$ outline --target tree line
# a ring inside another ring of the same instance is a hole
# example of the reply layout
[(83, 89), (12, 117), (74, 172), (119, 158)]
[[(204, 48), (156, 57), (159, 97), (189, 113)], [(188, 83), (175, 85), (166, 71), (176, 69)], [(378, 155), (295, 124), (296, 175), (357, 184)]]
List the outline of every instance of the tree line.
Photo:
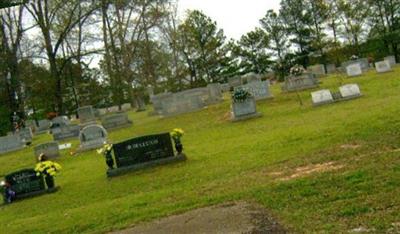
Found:
[[(260, 19), (258, 27), (242, 36), (239, 40), (227, 39), (223, 31), (214, 20), (198, 10), (188, 11), (182, 19), (177, 14), (178, 1), (169, 0), (29, 0), (20, 5), (0, 9), (0, 135), (11, 129), (10, 116), (14, 111), (33, 118), (44, 118), (46, 113), (73, 114), (79, 106), (92, 105), (99, 107), (118, 105), (128, 102), (135, 106), (141, 100), (148, 98), (146, 90), (151, 85), (156, 92), (175, 91), (204, 86), (208, 83), (226, 82), (228, 78), (252, 72), (259, 74), (273, 73), (276, 79), (283, 80), (292, 65), (299, 64), (305, 67), (316, 63), (337, 65), (355, 55), (376, 60), (390, 54), (399, 59), (400, 29), (400, 0), (281, 0), (279, 11), (267, 10), (264, 17)], [(94, 62), (98, 61), (98, 66), (91, 66)]]

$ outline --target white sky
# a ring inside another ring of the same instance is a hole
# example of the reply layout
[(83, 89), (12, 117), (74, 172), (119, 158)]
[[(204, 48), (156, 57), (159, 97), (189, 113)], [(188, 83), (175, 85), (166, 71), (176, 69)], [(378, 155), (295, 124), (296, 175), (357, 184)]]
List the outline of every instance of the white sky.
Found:
[(239, 39), (243, 35), (251, 31), (256, 27), (260, 27), (259, 20), (264, 17), (267, 11), (271, 9), (278, 11), (280, 2), (280, 0), (178, 0), (179, 14), (183, 19), (186, 11), (195, 9), (200, 10), (212, 19), (217, 22), (218, 27), (223, 29), (225, 34), (228, 38)]

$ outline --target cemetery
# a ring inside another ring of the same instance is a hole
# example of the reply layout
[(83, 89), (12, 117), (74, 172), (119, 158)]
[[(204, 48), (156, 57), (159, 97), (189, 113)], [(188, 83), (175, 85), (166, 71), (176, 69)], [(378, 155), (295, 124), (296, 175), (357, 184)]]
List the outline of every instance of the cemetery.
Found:
[[(208, 8), (196, 11), (193, 1), (156, 1), (84, 1), (0, 0), (0, 35), (0, 163), (0, 233), (138, 233), (142, 234), (169, 233), (185, 234), (216, 233), (400, 233), (400, 65), (400, 42), (395, 40), (400, 28), (400, 2), (387, 0), (377, 1), (352, 1), (270, 0), (262, 6), (260, 1), (214, 1), (211, 6), (223, 17), (213, 19)], [(248, 31), (243, 31), (245, 20), (254, 21)], [(225, 15), (230, 10), (234, 18)]]

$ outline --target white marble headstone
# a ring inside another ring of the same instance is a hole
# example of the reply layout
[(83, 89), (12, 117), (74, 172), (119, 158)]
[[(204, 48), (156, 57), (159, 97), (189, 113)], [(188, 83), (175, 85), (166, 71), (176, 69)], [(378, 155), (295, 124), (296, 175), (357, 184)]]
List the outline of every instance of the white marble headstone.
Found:
[(375, 63), (375, 66), (378, 73), (382, 73), (391, 71), (391, 66), (389, 62), (390, 61), (385, 60), (385, 61)]
[(326, 89), (322, 90), (314, 92), (311, 93), (312, 99), (313, 104), (315, 105), (319, 105), (328, 103), (332, 103), (334, 100), (332, 95), (330, 91)]
[(391, 66), (392, 66), (396, 65), (396, 61), (395, 56), (388, 56), (384, 58), (384, 61), (388, 61)]
[(362, 70), (360, 64), (356, 63), (358, 64), (353, 64), (346, 67), (346, 69), (347, 75), (351, 77), (358, 76), (362, 75)]
[(359, 86), (356, 84), (346, 84), (348, 85), (341, 86), (339, 89), (340, 93), (343, 98), (348, 98), (357, 97), (361, 96), (361, 94)]

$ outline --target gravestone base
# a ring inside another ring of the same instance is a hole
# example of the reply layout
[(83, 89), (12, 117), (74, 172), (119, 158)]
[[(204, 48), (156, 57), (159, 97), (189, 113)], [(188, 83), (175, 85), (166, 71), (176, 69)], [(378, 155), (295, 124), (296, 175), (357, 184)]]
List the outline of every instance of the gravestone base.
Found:
[(334, 99), (333, 101), (317, 104), (313, 104), (314, 107), (320, 106), (328, 104), (336, 103), (338, 102), (347, 101), (362, 97), (363, 96), (362, 94), (358, 95), (355, 95), (347, 97), (343, 97), (339, 94), (341, 93), (333, 93), (332, 95)]
[(182, 153), (175, 156), (156, 160), (147, 162), (119, 168), (109, 169), (107, 171), (107, 177), (112, 177), (121, 175), (140, 170), (146, 168), (154, 167), (156, 166), (168, 164), (178, 162), (186, 161), (187, 157), (184, 153)]
[(231, 122), (236, 122), (245, 120), (255, 118), (262, 117), (262, 114), (257, 112), (256, 113), (252, 113), (247, 115), (235, 116), (234, 116), (233, 112), (232, 115)]
[[(30, 198), (43, 195), (50, 193), (54, 193), (58, 191), (59, 190), (59, 186), (54, 187), (56, 188), (48, 189), (44, 189), (42, 190), (29, 193), (27, 193), (17, 196), (13, 202), (12, 203), (22, 200), (26, 198)], [(6, 205), (11, 204), (4, 201), (5, 202), (1, 205)]]
[(103, 144), (108, 144), (104, 142), (99, 143), (95, 144), (95, 143), (84, 145), (80, 145), (78, 149), (77, 150), (78, 153), (84, 152), (96, 149), (102, 148), (105, 145)]

